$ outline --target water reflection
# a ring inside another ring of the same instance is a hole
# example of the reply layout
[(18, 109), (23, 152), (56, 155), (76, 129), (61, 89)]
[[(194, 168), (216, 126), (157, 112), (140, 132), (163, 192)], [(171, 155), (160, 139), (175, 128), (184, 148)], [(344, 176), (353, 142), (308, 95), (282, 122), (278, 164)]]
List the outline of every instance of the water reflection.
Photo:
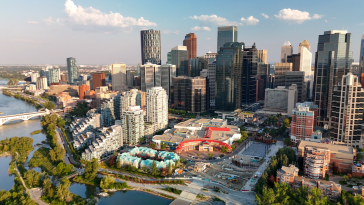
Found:
[(10, 160), (11, 162), (11, 157), (9, 156), (5, 156), (7, 157), (1, 157), (0, 160), (0, 190), (4, 190), (8, 191), (8, 190), (12, 189), (12, 188), (14, 184), (14, 175), (12, 175), (8, 173), (9, 166)]

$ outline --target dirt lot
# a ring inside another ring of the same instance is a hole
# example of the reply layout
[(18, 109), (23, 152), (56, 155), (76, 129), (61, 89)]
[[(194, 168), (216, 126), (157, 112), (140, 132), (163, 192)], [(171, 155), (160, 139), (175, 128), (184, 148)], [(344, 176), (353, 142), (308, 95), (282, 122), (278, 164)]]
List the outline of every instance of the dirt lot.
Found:
[[(182, 152), (180, 155), (180, 156), (187, 157), (193, 156), (198, 158), (199, 159), (209, 159), (208, 154), (213, 154), (213, 157), (218, 157), (223, 154), (225, 155), (225, 154), (219, 151), (215, 151), (209, 152), (205, 151), (191, 150), (190, 151)], [(197, 156), (197, 154), (200, 154), (200, 156)]]

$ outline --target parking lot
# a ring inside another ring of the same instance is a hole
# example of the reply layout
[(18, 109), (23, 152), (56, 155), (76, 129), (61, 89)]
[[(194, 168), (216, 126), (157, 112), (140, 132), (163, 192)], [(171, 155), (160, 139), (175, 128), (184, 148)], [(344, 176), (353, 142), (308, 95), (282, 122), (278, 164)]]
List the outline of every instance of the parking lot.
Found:
[(240, 154), (248, 156), (256, 157), (260, 157), (261, 158), (265, 156), (265, 147), (266, 145), (261, 143), (257, 143), (255, 142), (253, 143), (244, 151), (240, 153)]

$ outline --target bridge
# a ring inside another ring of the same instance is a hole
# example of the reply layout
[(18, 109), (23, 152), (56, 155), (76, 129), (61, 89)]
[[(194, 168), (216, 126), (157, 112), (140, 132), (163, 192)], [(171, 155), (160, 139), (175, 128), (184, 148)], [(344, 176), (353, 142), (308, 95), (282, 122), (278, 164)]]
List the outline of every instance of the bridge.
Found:
[(0, 126), (7, 122), (17, 120), (21, 120), (25, 121), (35, 117), (42, 116), (50, 114), (50, 111), (47, 109), (41, 109), (37, 112), (26, 113), (13, 115), (4, 116), (0, 116)]

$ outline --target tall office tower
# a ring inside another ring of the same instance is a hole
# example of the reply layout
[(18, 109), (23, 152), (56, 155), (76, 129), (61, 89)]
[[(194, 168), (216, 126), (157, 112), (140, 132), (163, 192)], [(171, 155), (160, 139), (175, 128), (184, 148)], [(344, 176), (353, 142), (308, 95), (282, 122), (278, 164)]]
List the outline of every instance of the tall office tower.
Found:
[(106, 85), (105, 78), (105, 73), (92, 73), (92, 85), (93, 89), (94, 89), (98, 87), (104, 86)]
[(344, 30), (333, 30), (329, 31), (325, 31), (323, 35), (319, 35), (317, 50), (316, 54), (314, 78), (314, 89), (313, 94), (314, 102), (318, 107), (318, 124), (322, 126), (325, 125), (329, 125), (329, 121), (331, 112), (332, 104), (331, 105), (333, 87), (338, 83), (336, 82), (341, 82), (341, 77), (347, 73), (349, 69), (350, 65), (353, 60), (352, 58), (351, 43), (351, 34)]
[(226, 43), (237, 42), (238, 40), (238, 28), (235, 26), (227, 26), (223, 27), (218, 27), (217, 40), (217, 52), (219, 52), (221, 47), (223, 47), (225, 42)]
[[(359, 63), (359, 68), (362, 75), (364, 73), (364, 35), (363, 33), (361, 40), (360, 50)], [(359, 78), (362, 83), (363, 81), (362, 86), (363, 88), (364, 86), (364, 79), (362, 79), (362, 76), (361, 74)]]
[(300, 54), (291, 54), (293, 55), (289, 56), (288, 61), (290, 63), (292, 63), (292, 71), (300, 71)]
[(112, 90), (117, 91), (121, 91), (126, 89), (126, 82), (127, 84), (126, 75), (126, 65), (124, 64), (111, 64), (111, 68), (112, 84)]
[(241, 88), (242, 70), (242, 66), (243, 62), (242, 54), (245, 44), (241, 42), (236, 42), (232, 43), (225, 43), (219, 50), (218, 55), (216, 55), (216, 96), (215, 100), (216, 106), (216, 110), (233, 111), (241, 107), (241, 99), (242, 93)]
[(153, 64), (149, 63), (146, 63), (140, 67), (141, 86), (141, 90), (144, 92), (147, 92), (147, 90), (160, 85), (161, 78), (160, 65)]
[(305, 81), (307, 84), (307, 99), (312, 99), (313, 83), (314, 76), (311, 68), (312, 64), (312, 54), (309, 49), (310, 48), (310, 44), (305, 40), (300, 44), (300, 70), (298, 71), (304, 71), (305, 75)]
[(196, 77), (192, 78), (192, 77), (179, 76), (174, 78), (173, 79), (173, 101), (172, 106), (176, 109), (180, 109), (185, 110), (190, 113), (201, 113), (206, 111), (206, 79), (202, 77)]
[(154, 129), (155, 131), (166, 128), (168, 124), (168, 97), (166, 91), (161, 87), (155, 87), (149, 90), (148, 90), (146, 98), (147, 106), (147, 122), (149, 122), (153, 123)]
[(85, 92), (88, 91), (90, 91), (90, 87), (88, 85), (84, 84), (82, 85), (80, 85), (79, 88), (79, 99), (82, 100), (83, 100), (85, 96)]
[(143, 64), (138, 63), (137, 68), (137, 76), (140, 76), (140, 66)]
[(257, 101), (256, 97), (257, 89), (256, 91), (257, 85), (257, 76), (258, 64), (262, 64), (263, 63), (258, 63), (258, 51), (256, 48), (255, 42), (250, 49), (245, 47), (244, 48), (242, 54), (242, 64), (241, 85), (241, 104), (248, 105), (249, 105), (256, 102)]
[(101, 117), (101, 122), (103, 127), (111, 126), (115, 124), (115, 120), (114, 103), (114, 99), (112, 98), (113, 99), (109, 99), (103, 102), (100, 107)]
[(305, 81), (305, 72), (301, 71), (287, 71), (285, 75), (285, 82), (284, 86), (290, 86), (294, 84), (298, 85), (297, 86), (298, 98), (298, 102), (302, 102), (306, 101), (307, 97), (307, 81)]
[(144, 121), (143, 110), (138, 106), (132, 106), (134, 107), (130, 107), (125, 111), (121, 114), (121, 118), (123, 131), (123, 143), (126, 144), (131, 145), (135, 145), (139, 143), (139, 139), (143, 137), (144, 135)]
[(362, 136), (363, 113), (364, 97), (364, 92), (359, 81), (357, 76), (353, 75), (351, 72), (346, 75), (342, 76), (342, 78), (339, 82), (334, 88), (332, 94), (332, 103), (331, 116), (330, 137), (334, 144), (343, 144), (349, 146), (358, 147), (363, 148), (364, 142)]
[(208, 64), (208, 75), (207, 77), (209, 81), (209, 85), (207, 89), (207, 92), (210, 92), (209, 97), (210, 97), (209, 108), (211, 110), (215, 110), (215, 106), (216, 90), (216, 62), (212, 62), (214, 63)]
[(171, 49), (171, 63), (172, 65), (176, 65), (177, 72), (177, 76), (188, 76), (190, 72), (188, 68), (189, 68), (188, 63), (188, 51), (186, 46), (177, 46)]
[(291, 126), (290, 124), (291, 131), (290, 135), (291, 141), (297, 142), (298, 143), (299, 141), (306, 140), (306, 138), (311, 138), (312, 132), (313, 134), (314, 120), (315, 116), (314, 115), (314, 111), (310, 110), (310, 103), (297, 103), (295, 108), (292, 111), (292, 117)]
[(301, 51), (301, 49), (305, 47), (308, 51), (310, 51), (310, 47), (311, 49), (310, 45), (311, 44), (306, 41), (308, 40), (302, 40), (304, 41), (300, 43), (299, 46), (299, 54)]
[(191, 58), (190, 61), (189, 66), (190, 64), (190, 72), (189, 76), (192, 77), (200, 76), (200, 71), (201, 71), (208, 68), (208, 59), (199, 57), (195, 58)]
[(188, 51), (188, 59), (195, 58), (197, 57), (197, 38), (195, 34), (193, 33), (188, 33), (190, 34), (186, 34), (185, 39), (183, 41), (183, 46), (186, 46)]
[(56, 68), (52, 68), (48, 70), (48, 74), (49, 78), (47, 78), (48, 82), (48, 85), (51, 85), (53, 83), (59, 83), (60, 79), (61, 81), (60, 68), (58, 67), (54, 67)]
[(166, 92), (170, 100), (171, 92), (171, 88), (173, 85), (173, 77), (176, 77), (176, 66), (171, 64), (160, 65), (161, 77), (161, 82), (159, 86), (163, 88)]
[(39, 77), (37, 78), (36, 87), (37, 90), (48, 89), (47, 82), (47, 78), (44, 76)]
[(160, 30), (156, 30), (150, 29), (148, 30), (142, 30), (141, 33), (141, 55), (142, 65), (143, 65), (148, 62), (152, 63), (153, 64), (161, 65), (161, 39)]
[(167, 60), (166, 64), (171, 64), (172, 63), (171, 58), (172, 60), (172, 54), (173, 53), (169, 52), (167, 54)]
[(36, 73), (32, 73), (31, 76), (31, 82), (35, 82), (36, 83), (38, 77), (40, 77), (40, 76), (38, 72)]
[(72, 57), (68, 58), (67, 57), (67, 61), (68, 77), (68, 83), (70, 84), (74, 84), (76, 80), (77, 82), (78, 76), (78, 69), (76, 63), (76, 59)]
[(134, 81), (135, 71), (131, 70), (127, 70), (126, 72), (127, 86), (129, 87), (133, 87), (134, 85)]
[(210, 51), (209, 51), (202, 57), (206, 59), (207, 59), (209, 64), (214, 63), (212, 62), (216, 61), (216, 55), (219, 53), (213, 53)]
[(293, 64), (291, 63), (275, 63), (274, 70), (275, 79), (275, 83), (274, 85), (275, 87), (280, 86), (285, 86), (285, 76), (286, 72), (291, 71), (292, 71)]
[(274, 79), (270, 74), (270, 64), (258, 63), (257, 78), (257, 88), (256, 97), (257, 101), (263, 101), (264, 103), (265, 95), (265, 89), (270, 88), (270, 89), (274, 88), (273, 84), (272, 79)]
[(267, 64), (267, 50), (258, 50), (258, 62), (262, 62), (266, 64)]
[(293, 51), (293, 48), (290, 42), (288, 41), (287, 40), (281, 48), (281, 63), (285, 63), (289, 62), (287, 61), (287, 57), (292, 55)]

